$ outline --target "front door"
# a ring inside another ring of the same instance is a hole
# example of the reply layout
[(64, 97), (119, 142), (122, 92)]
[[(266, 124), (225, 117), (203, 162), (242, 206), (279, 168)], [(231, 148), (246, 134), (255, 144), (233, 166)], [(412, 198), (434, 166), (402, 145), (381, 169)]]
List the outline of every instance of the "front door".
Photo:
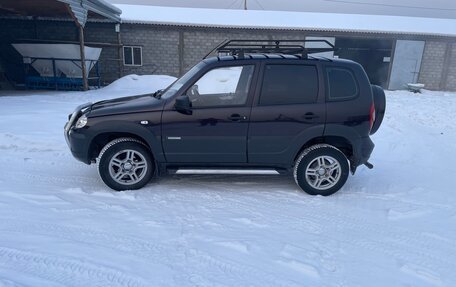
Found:
[(220, 67), (210, 70), (197, 80), (184, 94), (188, 96), (192, 103), (191, 115), (181, 113), (173, 109), (164, 111), (162, 119), (162, 142), (167, 162), (172, 163), (247, 163), (247, 154), (246, 156), (248, 123), (251, 108), (250, 91), (255, 68), (254, 64), (234, 66)]

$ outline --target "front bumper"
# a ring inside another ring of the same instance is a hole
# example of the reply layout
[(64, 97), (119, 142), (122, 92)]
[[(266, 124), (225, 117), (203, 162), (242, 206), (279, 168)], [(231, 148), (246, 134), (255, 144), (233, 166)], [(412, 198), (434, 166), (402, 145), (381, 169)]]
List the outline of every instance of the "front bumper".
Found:
[(69, 121), (65, 124), (64, 131), (64, 136), (73, 156), (77, 159), (87, 164), (90, 164), (90, 160), (88, 154), (88, 140), (86, 136), (81, 132), (83, 129), (78, 130), (74, 129), (74, 125), (77, 120), (93, 103), (87, 103), (77, 107), (74, 111), (69, 118)]

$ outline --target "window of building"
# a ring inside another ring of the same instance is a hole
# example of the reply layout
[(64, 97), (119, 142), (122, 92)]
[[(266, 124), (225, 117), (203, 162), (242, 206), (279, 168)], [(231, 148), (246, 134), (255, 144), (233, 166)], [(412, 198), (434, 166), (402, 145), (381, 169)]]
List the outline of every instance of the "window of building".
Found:
[(311, 65), (266, 65), (263, 80), (259, 104), (262, 105), (275, 105), (298, 104), (314, 103), (317, 99), (318, 91), (318, 77), (316, 67)]
[(127, 66), (142, 66), (142, 47), (138, 46), (125, 46), (123, 47), (124, 61), (124, 65)]
[(192, 102), (192, 107), (211, 107), (224, 106), (243, 105), (246, 103), (249, 89), (254, 70), (254, 65), (247, 65), (245, 66), (236, 66), (216, 68), (208, 72), (199, 79), (187, 92), (187, 94)]
[(358, 86), (353, 74), (350, 70), (343, 68), (339, 68), (331, 67), (326, 69), (328, 81), (328, 90), (329, 90), (328, 94), (330, 100), (341, 100), (355, 98), (358, 94)]

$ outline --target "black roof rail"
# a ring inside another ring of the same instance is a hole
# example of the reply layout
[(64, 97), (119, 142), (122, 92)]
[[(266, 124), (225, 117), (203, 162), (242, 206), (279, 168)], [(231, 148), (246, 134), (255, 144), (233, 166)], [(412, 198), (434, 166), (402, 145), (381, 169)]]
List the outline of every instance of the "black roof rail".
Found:
[[(314, 53), (335, 51), (336, 49), (333, 44), (326, 40), (321, 39), (321, 40), (314, 39), (310, 40), (248, 40), (245, 39), (241, 40), (224, 40), (217, 46), (210, 51), (204, 58), (204, 59), (214, 52), (220, 54), (224, 54), (236, 56), (240, 58), (244, 58), (245, 54), (262, 53), (260, 54), (271, 53), (281, 54), (298, 55), (307, 58), (309, 53)], [(315, 48), (311, 47), (305, 47), (305, 43), (322, 43), (328, 47)]]

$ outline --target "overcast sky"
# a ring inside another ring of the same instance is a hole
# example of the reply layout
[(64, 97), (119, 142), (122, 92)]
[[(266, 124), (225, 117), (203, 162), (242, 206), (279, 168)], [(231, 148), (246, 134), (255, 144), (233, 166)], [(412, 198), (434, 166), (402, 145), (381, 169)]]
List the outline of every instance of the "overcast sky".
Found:
[(142, 4), (162, 6), (190, 7), (201, 8), (244, 9), (244, 1), (247, 1), (247, 9), (264, 10), (300, 11), (319, 12), (346, 13), (373, 14), (396, 15), (424, 17), (449, 18), (456, 19), (456, 0), (279, 0), (182, 0), (107, 0), (112, 3), (131, 4)]

